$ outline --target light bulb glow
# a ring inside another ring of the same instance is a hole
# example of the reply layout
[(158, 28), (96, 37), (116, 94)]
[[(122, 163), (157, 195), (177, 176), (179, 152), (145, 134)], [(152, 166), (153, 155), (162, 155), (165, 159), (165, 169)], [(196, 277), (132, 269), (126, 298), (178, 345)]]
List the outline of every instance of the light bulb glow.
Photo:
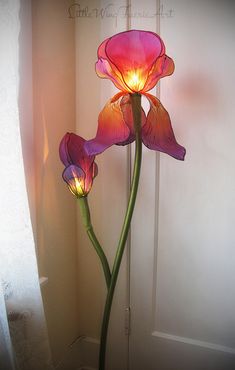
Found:
[(76, 172), (72, 170), (73, 177), (70, 180), (68, 184), (68, 186), (71, 192), (76, 196), (81, 197), (85, 195), (84, 188), (84, 182), (83, 180), (78, 178)]
[(131, 70), (125, 77), (125, 81), (129, 88), (133, 91), (137, 92), (141, 91), (144, 87), (145, 83), (145, 81), (143, 78), (140, 70)]

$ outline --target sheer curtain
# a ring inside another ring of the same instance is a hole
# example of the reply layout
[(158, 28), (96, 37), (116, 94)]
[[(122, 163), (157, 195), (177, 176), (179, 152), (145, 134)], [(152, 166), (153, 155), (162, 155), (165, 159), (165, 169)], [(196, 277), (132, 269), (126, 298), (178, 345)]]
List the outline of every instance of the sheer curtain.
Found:
[(0, 144), (0, 167), (1, 171), (0, 194), (0, 369), (5, 370), (17, 369), (22, 370), (42, 370), (51, 369), (50, 353), (47, 336), (37, 268), (36, 255), (28, 204), (22, 154), (20, 131), (20, 125), (18, 101), (19, 91), (19, 44), (20, 22), (19, 18), (20, 6), (20, 0), (0, 0), (0, 46), (1, 50), (0, 67), (0, 127), (1, 131)]

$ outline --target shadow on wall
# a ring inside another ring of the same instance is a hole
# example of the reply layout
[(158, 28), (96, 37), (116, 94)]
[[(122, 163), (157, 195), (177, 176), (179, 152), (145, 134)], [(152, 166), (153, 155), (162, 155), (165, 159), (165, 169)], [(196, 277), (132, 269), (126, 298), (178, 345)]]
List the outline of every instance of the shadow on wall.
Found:
[(63, 167), (59, 160), (58, 149), (61, 138), (68, 131), (75, 131), (75, 57), (74, 22), (68, 18), (67, 11), (69, 0), (62, 0), (55, 5), (53, 0), (32, 1), (28, 0), (21, 0), (20, 17), (21, 27), (19, 39), (20, 51), (20, 74), (19, 107), (24, 164), (29, 202), (38, 259), (39, 275), (48, 277), (48, 284), (42, 288), (42, 293), (53, 359), (55, 364), (62, 361), (70, 344), (78, 336), (77, 275), (76, 205), (61, 178)]

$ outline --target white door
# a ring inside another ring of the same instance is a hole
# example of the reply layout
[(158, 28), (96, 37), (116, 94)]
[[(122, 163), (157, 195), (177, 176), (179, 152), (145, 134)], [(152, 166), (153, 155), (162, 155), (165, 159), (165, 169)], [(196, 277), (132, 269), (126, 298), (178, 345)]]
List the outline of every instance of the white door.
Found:
[[(140, 188), (132, 226), (131, 254), (131, 328), (129, 361), (131, 370), (164, 370), (168, 369), (181, 370), (235, 370), (235, 103), (234, 91), (235, 71), (234, 45), (235, 27), (235, 9), (233, 1), (161, 0), (160, 33), (166, 45), (168, 55), (174, 59), (176, 66), (175, 73), (161, 82), (160, 99), (170, 114), (174, 130), (179, 143), (187, 148), (186, 162), (179, 162), (164, 154), (158, 155), (146, 149), (144, 153)], [(132, 19), (132, 28), (143, 26), (148, 30), (148, 22), (143, 19)], [(136, 7), (143, 7), (140, 2), (135, 1)]]

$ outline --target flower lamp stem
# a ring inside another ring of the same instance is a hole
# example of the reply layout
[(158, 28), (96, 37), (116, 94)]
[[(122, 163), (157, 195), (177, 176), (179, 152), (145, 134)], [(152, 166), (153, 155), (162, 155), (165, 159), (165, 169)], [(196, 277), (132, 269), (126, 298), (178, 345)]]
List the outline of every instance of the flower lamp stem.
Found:
[(105, 278), (107, 287), (108, 290), (110, 284), (111, 274), (108, 262), (104, 252), (99, 242), (98, 241), (93, 229), (91, 221), (90, 212), (87, 197), (85, 196), (83, 197), (78, 198), (81, 212), (82, 220), (87, 232), (88, 236), (92, 243), (100, 259), (102, 265)]
[(99, 370), (105, 370), (105, 362), (106, 348), (108, 328), (113, 298), (116, 284), (121, 263), (122, 258), (126, 243), (134, 208), (136, 199), (139, 181), (141, 165), (142, 151), (141, 128), (141, 95), (137, 93), (133, 94), (130, 94), (135, 131), (136, 138), (135, 145), (135, 154), (133, 174), (131, 185), (130, 195), (123, 225), (120, 237), (115, 259), (112, 271), (110, 283), (109, 288), (107, 294), (103, 317), (100, 346), (99, 363)]

